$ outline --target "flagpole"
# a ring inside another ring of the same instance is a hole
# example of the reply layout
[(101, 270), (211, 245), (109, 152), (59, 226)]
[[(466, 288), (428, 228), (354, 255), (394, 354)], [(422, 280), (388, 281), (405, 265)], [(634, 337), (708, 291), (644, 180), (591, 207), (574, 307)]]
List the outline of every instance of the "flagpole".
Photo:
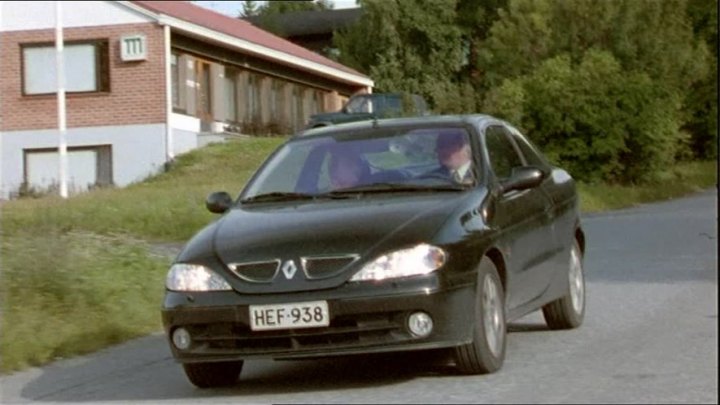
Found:
[(63, 35), (61, 15), (62, 16), (61, 2), (56, 0), (56, 25), (55, 36), (56, 60), (58, 116), (59, 144), (59, 193), (62, 198), (68, 198), (67, 181), (67, 152), (66, 129), (66, 112), (65, 85), (63, 53)]
[[(0, 161), (0, 201), (5, 197), (5, 183), (3, 175), (3, 165)], [(0, 157), (4, 156), (3, 155), (2, 148), (3, 141), (2, 136), (2, 118), (0, 113)], [(2, 15), (3, 1), (0, 1), (0, 34), (1, 36), (3, 31), (2, 25), (3, 27)], [(2, 56), (2, 52), (0, 49), (0, 59)], [(9, 198), (9, 192), (8, 195)]]

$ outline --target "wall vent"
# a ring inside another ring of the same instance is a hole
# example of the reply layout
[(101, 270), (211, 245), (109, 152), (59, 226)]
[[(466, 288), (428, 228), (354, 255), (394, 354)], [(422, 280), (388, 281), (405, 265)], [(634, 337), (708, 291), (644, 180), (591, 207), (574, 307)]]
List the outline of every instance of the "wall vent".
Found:
[(130, 35), (121, 37), (120, 41), (121, 51), (121, 59), (124, 61), (139, 61), (147, 59), (147, 52), (146, 39), (145, 35)]

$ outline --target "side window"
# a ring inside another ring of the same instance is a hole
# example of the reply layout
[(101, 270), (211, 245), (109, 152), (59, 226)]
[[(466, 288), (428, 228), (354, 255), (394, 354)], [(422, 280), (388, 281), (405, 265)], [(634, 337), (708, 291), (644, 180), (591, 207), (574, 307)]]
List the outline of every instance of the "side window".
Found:
[(523, 166), (523, 163), (512, 142), (507, 131), (502, 126), (491, 126), (486, 129), (485, 140), (489, 156), (490, 164), (496, 176), (501, 180), (509, 178), (513, 168)]
[(528, 165), (532, 165), (542, 167), (547, 166), (546, 162), (532, 145), (516, 130), (512, 130), (513, 137), (517, 146), (518, 146)]

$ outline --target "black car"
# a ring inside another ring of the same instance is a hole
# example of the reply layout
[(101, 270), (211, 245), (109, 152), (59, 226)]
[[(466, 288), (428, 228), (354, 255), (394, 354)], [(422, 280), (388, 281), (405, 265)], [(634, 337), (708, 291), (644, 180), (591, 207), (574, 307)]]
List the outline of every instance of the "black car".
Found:
[(208, 210), (224, 215), (196, 234), (186, 245), (168, 272), (162, 318), (172, 352), (191, 382), (200, 388), (234, 384), (246, 359), (262, 358), (289, 359), (411, 350), (439, 350), (452, 356), (459, 371), (470, 374), (495, 372), (503, 365), (506, 346), (506, 323), (541, 308), (550, 329), (577, 328), (583, 321), (585, 307), (582, 259), (585, 241), (579, 218), (575, 183), (567, 172), (548, 163), (535, 146), (509, 123), (486, 115), (405, 118), (359, 122), (311, 130), (282, 144), (264, 163), (234, 201), (226, 192), (211, 193), (206, 202)]

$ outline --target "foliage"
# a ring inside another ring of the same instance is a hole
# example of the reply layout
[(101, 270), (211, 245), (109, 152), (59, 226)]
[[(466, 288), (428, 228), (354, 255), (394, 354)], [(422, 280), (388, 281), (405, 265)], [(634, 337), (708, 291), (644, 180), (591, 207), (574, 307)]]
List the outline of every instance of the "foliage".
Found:
[(687, 114), (683, 103), (687, 90), (707, 76), (706, 49), (702, 42), (696, 41), (684, 13), (685, 1), (671, 0), (662, 2), (639, 0), (600, 2), (589, 0), (558, 1), (544, 0), (511, 0), (507, 11), (502, 9), (480, 56), (487, 69), (487, 82), (491, 89), (485, 107), (499, 112), (498, 97), (509, 91), (509, 86), (522, 87), (525, 100), (520, 114), (518, 106), (505, 106), (504, 114), (516, 119), (522, 115), (522, 126), (562, 164), (568, 165), (579, 178), (592, 181), (600, 179), (625, 182), (646, 181), (663, 174), (687, 141), (680, 130)]
[(294, 1), (279, 0), (267, 1), (260, 5), (253, 1), (243, 1), (243, 9), (239, 18), (252, 17), (258, 17), (255, 24), (268, 31), (279, 35), (283, 35), (283, 28), (276, 18), (277, 15), (281, 14), (305, 11), (314, 11), (329, 10), (334, 8), (334, 3), (330, 0), (292, 0)]
[(290, 1), (280, 0), (266, 1), (259, 9), (259, 15), (278, 14), (300, 11), (326, 10), (334, 8), (332, 1), (328, 0), (294, 0)]
[(251, 0), (245, 0), (242, 4), (242, 9), (240, 13), (239, 18), (250, 17), (256, 17), (259, 13), (259, 6), (257, 1)]
[(661, 175), (677, 158), (717, 157), (717, 79), (713, 74), (717, 69), (717, 0), (487, 0), (439, 0), (431, 2), (361, 0), (364, 13), (359, 23), (336, 36), (335, 44), (340, 50), (340, 61), (372, 76), (379, 91), (408, 91), (424, 95), (436, 113), (490, 112), (499, 114), (521, 127), (559, 162), (570, 165), (581, 179), (626, 182), (647, 182)]
[(60, 358), (88, 352), (161, 329), (157, 307), (162, 299), (164, 278), (170, 258), (150, 256), (146, 245), (140, 241), (118, 236), (101, 236), (84, 232), (65, 233), (61, 232), (40, 233), (20, 231), (3, 237), (0, 251), (3, 258), (3, 270), (0, 276), (3, 316), (1, 321), (2, 337), (0, 343), (1, 371), (6, 372), (44, 363)]
[(672, 117), (677, 113), (674, 104), (668, 104), (662, 87), (656, 86), (645, 73), (626, 74), (616, 59), (606, 51), (590, 50), (578, 64), (573, 64), (569, 55), (563, 55), (547, 60), (531, 73), (513, 80), (507, 79), (486, 101), (486, 109), (494, 114), (520, 124), (543, 149), (550, 159), (567, 168), (573, 176), (586, 181), (605, 180), (627, 182), (647, 180), (660, 173), (672, 163), (678, 139), (677, 120)]
[(591, 184), (582, 182), (578, 184), (581, 211), (587, 213), (604, 211), (635, 206), (639, 204), (666, 200), (701, 191), (713, 187), (717, 187), (718, 171), (717, 161), (697, 161), (695, 162), (685, 162), (675, 165), (661, 178), (643, 185), (625, 185), (601, 183)]
[(361, 71), (368, 72), (375, 82), (377, 91), (401, 91), (423, 95), (434, 107), (446, 105), (449, 97), (455, 98), (462, 85), (453, 79), (462, 66), (462, 31), (455, 23), (455, 0), (440, 0), (429, 2), (418, 0), (400, 0), (391, 2), (374, 0), (360, 1), (365, 10), (358, 23), (335, 35), (335, 44), (340, 50), (340, 61)]
[(457, 19), (457, 23), (462, 32), (464, 49), (463, 50), (465, 54), (463, 64), (463, 68), (460, 73), (461, 77), (470, 82), (474, 88), (484, 88), (484, 66), (480, 65), (479, 54), (480, 50), (483, 49), (491, 27), (498, 16), (499, 11), (507, 6), (507, 0), (486, 0), (482, 1), (470, 0), (458, 0), (456, 8)]
[(703, 158), (717, 158), (718, 136), (717, 110), (718, 84), (717, 80), (718, 64), (718, 0), (688, 0), (688, 15), (692, 24), (694, 35), (708, 46), (707, 59), (709, 74), (691, 86), (686, 99), (686, 109), (688, 116), (685, 128), (692, 134), (691, 147), (696, 157)]

